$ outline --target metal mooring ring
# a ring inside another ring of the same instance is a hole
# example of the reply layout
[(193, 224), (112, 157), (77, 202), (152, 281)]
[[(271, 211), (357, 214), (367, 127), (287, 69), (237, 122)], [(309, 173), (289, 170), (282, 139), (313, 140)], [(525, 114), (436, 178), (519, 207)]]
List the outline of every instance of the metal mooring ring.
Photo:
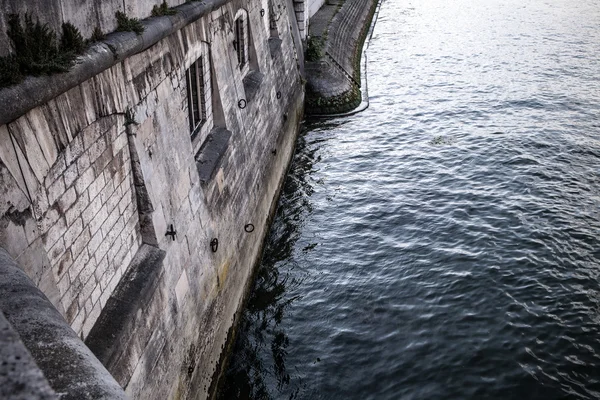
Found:
[(217, 252), (218, 248), (218, 240), (217, 238), (213, 238), (210, 243), (210, 245), (212, 252)]
[(246, 107), (247, 103), (245, 99), (240, 99), (238, 102), (238, 106), (240, 109), (244, 109)]
[(249, 223), (250, 224), (246, 224), (244, 227), (245, 232), (249, 233), (253, 232), (255, 228), (253, 224)]
[(280, 99), (282, 96), (281, 92), (279, 91), (277, 91), (276, 96), (277, 99)]

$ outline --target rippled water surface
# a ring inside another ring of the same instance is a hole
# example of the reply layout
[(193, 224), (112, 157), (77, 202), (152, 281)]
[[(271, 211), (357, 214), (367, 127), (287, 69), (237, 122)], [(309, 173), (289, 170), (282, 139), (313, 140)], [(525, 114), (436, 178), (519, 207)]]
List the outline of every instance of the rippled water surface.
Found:
[(308, 123), (301, 137), (249, 304), (244, 316), (220, 398), (291, 399), (584, 399), (600, 397), (600, 8), (598, 0), (383, 0), (368, 54), (370, 108), (356, 116)]

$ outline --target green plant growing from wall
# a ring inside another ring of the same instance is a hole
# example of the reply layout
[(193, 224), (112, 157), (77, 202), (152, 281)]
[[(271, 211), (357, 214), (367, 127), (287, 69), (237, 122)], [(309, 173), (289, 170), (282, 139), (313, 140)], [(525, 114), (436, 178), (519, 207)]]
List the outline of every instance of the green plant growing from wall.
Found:
[(19, 14), (8, 14), (7, 20), (8, 27), (7, 34), (12, 43), (12, 54), (0, 58), (0, 87), (4, 87), (21, 82), (27, 74), (36, 76), (68, 71), (72, 66), (77, 55), (83, 52), (85, 45), (80, 33), (72, 24), (68, 23), (63, 24), (63, 33), (59, 43), (54, 32), (45, 24), (41, 24), (38, 19), (34, 22), (31, 14), (25, 14), (22, 22)]
[(82, 36), (78, 29), (72, 24), (70, 22), (62, 23), (62, 27), (63, 33), (61, 39), (60, 50), (64, 52), (71, 52), (75, 54), (81, 54), (85, 49), (85, 41)]
[(323, 55), (323, 40), (319, 37), (310, 37), (307, 42), (306, 61), (318, 61)]
[(172, 9), (170, 9), (165, 0), (159, 5), (154, 5), (151, 14), (154, 17), (173, 15), (176, 14), (176, 10)]
[(134, 32), (140, 36), (144, 31), (144, 27), (142, 23), (136, 18), (130, 18), (124, 13), (118, 10), (115, 14), (117, 21), (117, 31), (130, 31)]
[(105, 39), (105, 34), (104, 34), (99, 26), (96, 26), (94, 29), (90, 38), (89, 41), (93, 43), (93, 42), (97, 42), (101, 41)]

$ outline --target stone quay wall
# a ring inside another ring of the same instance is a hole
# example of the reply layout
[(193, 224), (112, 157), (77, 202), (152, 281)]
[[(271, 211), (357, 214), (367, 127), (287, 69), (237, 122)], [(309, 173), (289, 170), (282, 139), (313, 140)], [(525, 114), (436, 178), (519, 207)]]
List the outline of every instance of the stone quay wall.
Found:
[[(144, 20), (145, 34), (116, 33), (87, 50), (71, 73), (25, 79), (19, 86), (0, 90), (0, 102), (15, 108), (32, 105), (14, 119), (0, 115), (0, 244), (27, 274), (131, 398), (150, 399), (179, 398), (207, 398), (214, 387), (224, 349), (247, 290), (292, 152), (303, 110), (304, 90), (301, 75), (302, 46), (299, 41), (292, 0), (216, 0), (186, 3), (176, 8), (176, 15)], [(4, 312), (9, 323), (19, 332), (18, 314)], [(151, 8), (154, 3), (138, 1), (140, 8)], [(89, 77), (85, 74), (109, 63), (105, 68)], [(41, 369), (53, 388), (52, 374)], [(35, 360), (43, 347), (30, 352)], [(40, 103), (39, 93), (52, 99)], [(241, 39), (236, 24), (243, 24)], [(22, 338), (25, 344), (36, 338)]]

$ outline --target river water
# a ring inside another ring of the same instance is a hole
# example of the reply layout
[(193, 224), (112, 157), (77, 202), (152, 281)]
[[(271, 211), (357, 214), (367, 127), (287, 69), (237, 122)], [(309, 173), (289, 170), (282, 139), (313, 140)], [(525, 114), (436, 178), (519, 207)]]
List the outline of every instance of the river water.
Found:
[(369, 108), (359, 115), (305, 124), (249, 302), (245, 312), (220, 397), (226, 399), (587, 399), (600, 397), (600, 3), (596, 0), (384, 0), (368, 51)]

